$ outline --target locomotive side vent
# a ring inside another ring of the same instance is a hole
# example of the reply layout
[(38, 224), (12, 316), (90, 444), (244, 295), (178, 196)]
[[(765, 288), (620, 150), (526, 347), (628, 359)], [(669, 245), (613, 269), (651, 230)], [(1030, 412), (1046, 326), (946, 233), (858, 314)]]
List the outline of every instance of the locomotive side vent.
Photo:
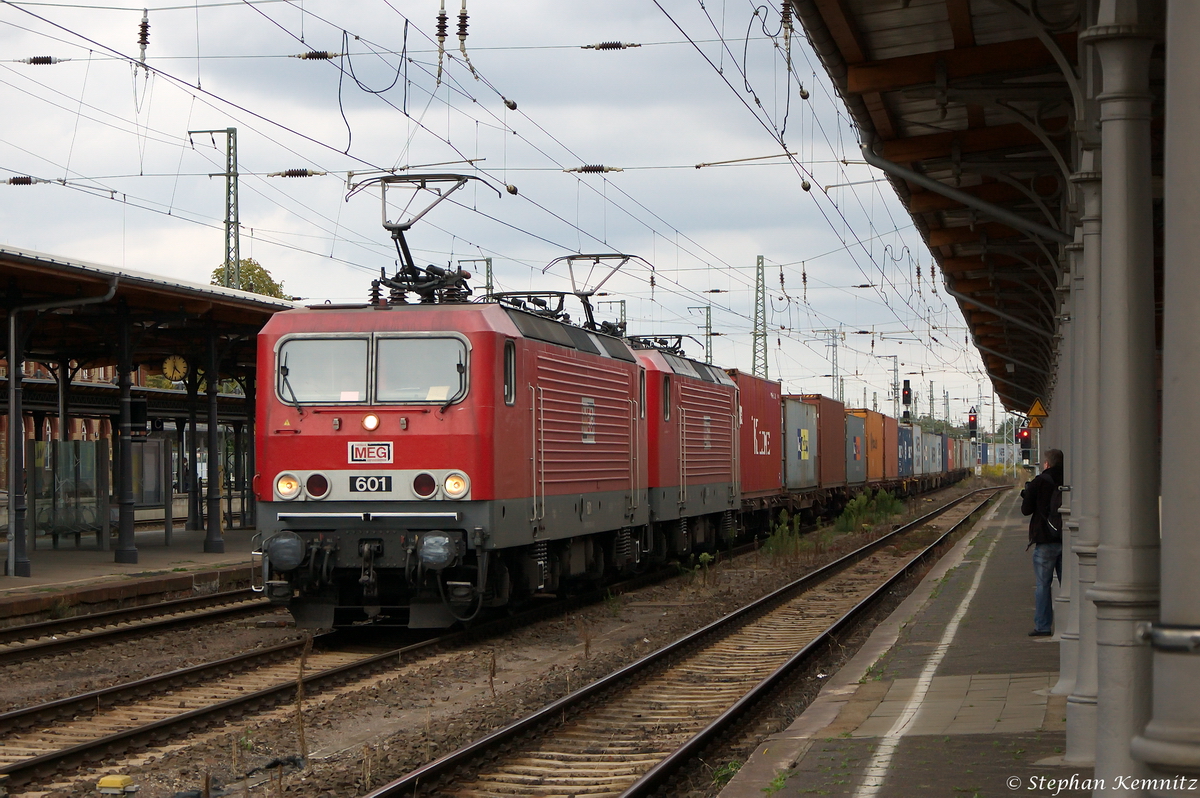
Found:
[(544, 541), (535, 544), (534, 551), (534, 559), (536, 563), (538, 571), (538, 582), (537, 589), (544, 589), (547, 581), (549, 567), (548, 554), (548, 543)]

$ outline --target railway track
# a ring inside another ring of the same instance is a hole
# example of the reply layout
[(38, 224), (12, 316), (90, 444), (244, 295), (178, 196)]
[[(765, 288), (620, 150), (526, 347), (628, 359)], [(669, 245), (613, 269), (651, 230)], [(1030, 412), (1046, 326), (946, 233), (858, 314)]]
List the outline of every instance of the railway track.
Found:
[(86, 646), (117, 641), (144, 634), (171, 631), (202, 623), (225, 620), (270, 610), (269, 603), (248, 589), (188, 598), (0, 629), (0, 665)]
[[(219, 723), (226, 718), (266, 710), (294, 697), (299, 674), (297, 663), (306, 642), (301, 640), (18, 710), (0, 714), (0, 776), (6, 776), (11, 787), (65, 772), (86, 763), (161, 743), (173, 737)], [(605, 599), (609, 595), (637, 589), (677, 574), (676, 569), (664, 568), (657, 572), (644, 574), (600, 591), (536, 607), (519, 615), (397, 648), (367, 650), (339, 647), (343, 636), (336, 632), (316, 636), (306, 662), (304, 680), (306, 694), (395, 667), (402, 659), (407, 666), (433, 655), (436, 650), (492, 636)]]
[[(367, 798), (389, 798), (413, 793), (481, 797), (521, 795), (648, 795), (790, 673), (824, 645), (829, 636), (853, 623), (870, 605), (1000, 491), (990, 488), (961, 498), (734, 613), (514, 723), (376, 790)], [(918, 552), (888, 551), (891, 544), (943, 517), (948, 527)]]

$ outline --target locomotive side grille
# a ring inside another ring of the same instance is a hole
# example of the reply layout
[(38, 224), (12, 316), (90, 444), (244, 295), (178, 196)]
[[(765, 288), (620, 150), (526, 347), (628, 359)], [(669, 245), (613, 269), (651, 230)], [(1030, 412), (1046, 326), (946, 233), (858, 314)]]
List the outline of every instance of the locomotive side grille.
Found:
[(736, 444), (736, 411), (733, 392), (723, 386), (683, 379), (680, 388), (682, 474), (686, 485), (734, 480), (733, 466)]
[(563, 488), (591, 490), (615, 490), (630, 489), (633, 407), (629, 400), (634, 386), (628, 372), (574, 360), (566, 360), (538, 354), (538, 385), (542, 392), (543, 424), (542, 456), (544, 480), (547, 485)]

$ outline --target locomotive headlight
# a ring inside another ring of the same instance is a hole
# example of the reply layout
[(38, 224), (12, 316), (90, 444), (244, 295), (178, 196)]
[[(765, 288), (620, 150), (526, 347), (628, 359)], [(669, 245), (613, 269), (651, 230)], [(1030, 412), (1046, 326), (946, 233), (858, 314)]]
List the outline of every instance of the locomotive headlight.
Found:
[(452, 472), (446, 476), (443, 484), (444, 490), (447, 496), (455, 499), (463, 497), (467, 492), (469, 487), (469, 483), (466, 475), (459, 472)]
[(305, 483), (305, 488), (307, 493), (311, 498), (318, 499), (326, 498), (330, 491), (330, 484), (328, 479), (322, 473), (314, 473), (309, 475)]
[(362, 427), (368, 431), (374, 431), (380, 426), (380, 420), (378, 416), (372, 413), (365, 415), (362, 421)]
[(431, 474), (425, 473), (420, 473), (415, 476), (413, 482), (413, 490), (416, 495), (424, 500), (430, 498), (436, 493), (437, 487), (437, 483), (435, 479)]
[(284, 531), (274, 536), (265, 542), (264, 549), (270, 564), (276, 571), (292, 571), (302, 563), (305, 551), (303, 542), (294, 532)]
[(439, 531), (432, 531), (422, 534), (418, 547), (417, 554), (423, 566), (436, 570), (440, 570), (451, 564), (457, 555), (456, 547), (449, 534)]
[(277, 477), (276, 484), (276, 491), (280, 497), (286, 500), (292, 500), (298, 496), (301, 488), (301, 484), (298, 478), (294, 475), (286, 473)]

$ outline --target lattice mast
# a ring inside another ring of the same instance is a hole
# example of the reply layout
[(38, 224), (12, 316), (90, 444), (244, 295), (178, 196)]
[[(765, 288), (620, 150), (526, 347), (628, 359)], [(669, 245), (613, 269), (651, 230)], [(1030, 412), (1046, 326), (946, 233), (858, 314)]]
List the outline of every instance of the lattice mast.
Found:
[(768, 379), (766, 316), (766, 302), (764, 256), (758, 254), (757, 259), (755, 290), (755, 301), (753, 331), (753, 346), (752, 375)]

